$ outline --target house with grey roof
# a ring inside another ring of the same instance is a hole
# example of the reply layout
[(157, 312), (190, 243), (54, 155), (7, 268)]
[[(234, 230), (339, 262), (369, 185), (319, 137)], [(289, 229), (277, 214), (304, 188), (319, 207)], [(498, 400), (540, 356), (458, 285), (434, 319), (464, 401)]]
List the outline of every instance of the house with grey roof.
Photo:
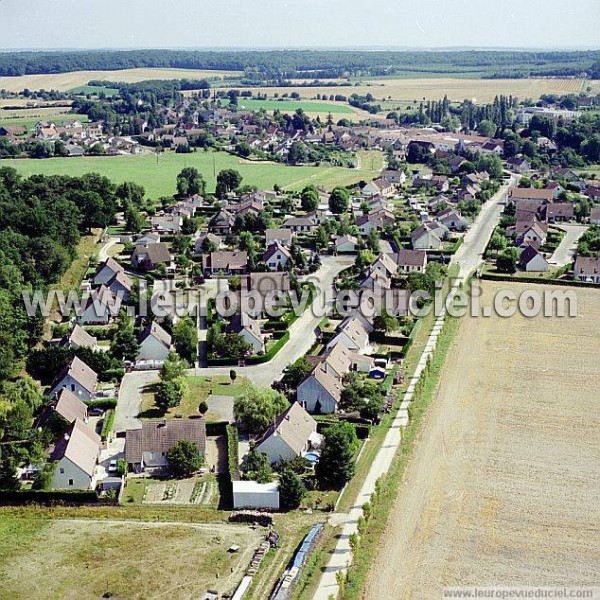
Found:
[(95, 483), (94, 474), (101, 442), (100, 436), (87, 426), (83, 421), (76, 419), (50, 452), (49, 460), (56, 463), (51, 485), (51, 489), (67, 490), (65, 489), (84, 490), (92, 489)]
[(137, 357), (137, 361), (165, 361), (170, 351), (172, 339), (170, 334), (161, 327), (156, 321), (152, 321), (144, 330), (141, 335), (139, 340), (140, 344)]
[(278, 416), (257, 441), (255, 447), (256, 451), (266, 454), (271, 464), (283, 461), (288, 461), (300, 456), (310, 448), (311, 439), (315, 439), (318, 424), (298, 402), (294, 402), (291, 406)]
[(167, 452), (179, 441), (184, 440), (192, 442), (198, 447), (199, 454), (204, 456), (206, 449), (206, 428), (204, 419), (197, 419), (175, 420), (164, 419), (156, 420), (142, 421), (142, 427), (138, 429), (130, 429), (126, 430), (125, 447), (125, 458), (130, 470), (136, 472), (160, 472), (168, 470)]
[(49, 396), (57, 396), (62, 389), (67, 389), (83, 401), (92, 399), (95, 395), (98, 381), (98, 375), (87, 365), (82, 360), (75, 356), (57, 375), (50, 386)]

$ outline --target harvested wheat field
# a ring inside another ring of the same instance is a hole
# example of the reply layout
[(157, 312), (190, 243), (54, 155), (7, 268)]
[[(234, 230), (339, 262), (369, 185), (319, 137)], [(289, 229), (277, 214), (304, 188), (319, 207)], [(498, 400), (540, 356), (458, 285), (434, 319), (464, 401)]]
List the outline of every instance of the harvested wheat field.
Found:
[(5, 89), (14, 92), (19, 92), (26, 88), (33, 90), (50, 90), (67, 91), (77, 87), (85, 85), (92, 80), (98, 80), (114, 82), (133, 83), (146, 80), (201, 79), (211, 79), (216, 78), (221, 79), (225, 77), (239, 75), (239, 72), (189, 69), (159, 68), (131, 68), (133, 69), (95, 71), (91, 70), (52, 74), (38, 74), (9, 77), (0, 77), (0, 89)]
[[(573, 318), (465, 318), (454, 341), (440, 385), (424, 421), (378, 554), (370, 572), (365, 597), (379, 600), (383, 598), (440, 598), (444, 586), (479, 585), (536, 586), (598, 584), (600, 533), (598, 482), (600, 478), (600, 392), (600, 291), (576, 289), (580, 316)], [(518, 293), (528, 286), (485, 282), (484, 299), (508, 285)], [(551, 289), (536, 285), (535, 290)]]

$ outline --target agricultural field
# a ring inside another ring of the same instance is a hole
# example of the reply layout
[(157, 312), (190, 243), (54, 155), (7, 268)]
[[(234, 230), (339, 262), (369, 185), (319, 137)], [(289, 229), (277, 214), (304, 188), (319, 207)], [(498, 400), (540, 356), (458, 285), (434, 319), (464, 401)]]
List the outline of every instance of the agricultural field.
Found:
[(96, 172), (106, 176), (116, 183), (134, 181), (143, 185), (148, 196), (154, 198), (173, 195), (176, 190), (176, 177), (183, 167), (196, 167), (207, 181), (208, 191), (214, 191), (216, 184), (215, 173), (228, 168), (238, 170), (243, 177), (243, 184), (253, 185), (261, 189), (272, 189), (274, 184), (279, 184), (283, 189), (298, 190), (309, 184), (321, 185), (330, 190), (339, 185), (347, 185), (376, 177), (378, 173), (370, 168), (371, 164), (381, 165), (381, 153), (373, 152), (374, 161), (362, 160), (360, 169), (326, 166), (306, 166), (292, 167), (277, 163), (250, 161), (222, 152), (198, 152), (189, 154), (164, 153), (157, 159), (154, 152), (133, 156), (56, 158), (40, 160), (34, 159), (10, 159), (0, 160), (0, 166), (12, 166), (25, 176), (38, 173), (47, 175), (62, 174), (77, 176), (91, 172)]
[[(596, 585), (599, 530), (593, 515), (597, 513), (597, 483), (600, 473), (596, 444), (600, 415), (600, 406), (594, 393), (600, 373), (600, 308), (596, 290), (576, 289), (579, 316), (575, 318), (514, 317), (464, 318), (450, 352), (437, 393), (422, 424), (421, 431), (366, 586), (365, 599), (439, 597), (446, 586), (499, 584), (509, 586)], [(482, 305), (507, 285), (518, 294), (532, 286), (485, 282)], [(554, 288), (535, 284), (534, 289), (541, 292)]]
[[(0, 532), (0, 598), (83, 598), (118, 597), (125, 598), (172, 597), (184, 598), (201, 597), (207, 589), (216, 589), (221, 593), (232, 592), (238, 584), (263, 536), (263, 532), (243, 525), (209, 524), (67, 520), (51, 520), (42, 518), (3, 516)], [(228, 549), (233, 543), (241, 547), (237, 553), (229, 553)]]
[(573, 78), (488, 79), (472, 79), (446, 77), (435, 78), (388, 78), (366, 79), (349, 86), (302, 87), (298, 88), (284, 87), (262, 88), (251, 88), (254, 93), (265, 92), (270, 95), (297, 92), (301, 98), (312, 99), (318, 94), (338, 94), (349, 96), (354, 93), (361, 95), (371, 94), (379, 101), (388, 100), (409, 102), (424, 100), (439, 100), (446, 94), (451, 101), (461, 101), (465, 99), (474, 99), (478, 102), (491, 102), (497, 94), (512, 95), (522, 99), (527, 98), (537, 99), (543, 94), (555, 93), (562, 94), (583, 92), (588, 86), (594, 89), (595, 83), (581, 79)]
[(89, 95), (97, 95), (101, 93), (104, 93), (106, 97), (111, 97), (117, 95), (119, 91), (118, 88), (114, 88), (103, 86), (96, 86), (82, 85), (69, 90), (71, 92), (76, 94)]
[(333, 114), (353, 114), (353, 109), (349, 105), (341, 103), (329, 102), (313, 102), (277, 99), (272, 99), (268, 100), (240, 98), (238, 102), (239, 108), (253, 110), (259, 110), (263, 109), (269, 111), (277, 109), (283, 112), (293, 112), (300, 108), (308, 113), (321, 113), (325, 115), (330, 112)]
[(0, 77), (0, 89), (5, 89), (12, 92), (19, 92), (25, 89), (34, 90), (50, 90), (67, 91), (77, 87), (86, 85), (92, 80), (113, 81), (131, 83), (147, 80), (168, 79), (222, 79), (226, 77), (234, 77), (241, 74), (239, 72), (231, 71), (161, 68), (133, 68), (135, 69), (94, 71), (76, 71), (68, 73), (27, 75), (11, 77)]
[(72, 113), (70, 107), (62, 106), (55, 106), (53, 107), (30, 108), (16, 109), (8, 109), (0, 110), (0, 125), (13, 126), (24, 126), (29, 129), (33, 129), (36, 123), (43, 120), (48, 121), (53, 121), (58, 125), (62, 124), (65, 120), (73, 119), (77, 119), (83, 122), (88, 122), (88, 116)]

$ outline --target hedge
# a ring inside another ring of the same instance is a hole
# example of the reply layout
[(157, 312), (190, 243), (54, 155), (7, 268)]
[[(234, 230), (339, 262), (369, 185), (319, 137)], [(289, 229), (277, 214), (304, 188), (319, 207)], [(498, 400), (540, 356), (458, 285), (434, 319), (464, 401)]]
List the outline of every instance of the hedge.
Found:
[(239, 454), (238, 453), (239, 442), (238, 435), (238, 431), (236, 426), (227, 424), (226, 429), (228, 453), (228, 471), (231, 482), (238, 477)]
[(590, 283), (574, 280), (548, 279), (532, 277), (517, 277), (506, 275), (487, 273), (483, 273), (479, 278), (483, 280), (502, 281), (517, 283), (528, 283), (564, 286), (598, 289), (600, 288), (600, 284)]
[(101, 399), (87, 400), (85, 402), (89, 409), (100, 408), (104, 410), (113, 409), (117, 406), (117, 398), (103, 398)]
[(45, 505), (60, 504), (69, 505), (94, 504), (115, 504), (118, 502), (113, 499), (100, 499), (98, 495), (95, 491), (76, 490), (50, 491), (40, 490), (24, 490), (22, 491), (0, 491), (0, 505), (42, 504)]
[(111, 408), (107, 410), (104, 416), (101, 430), (101, 434), (100, 434), (102, 441), (106, 441), (109, 435), (112, 430), (115, 418), (115, 414), (116, 414), (115, 410)]
[(281, 338), (263, 355), (257, 356), (252, 356), (245, 360), (246, 365), (259, 364), (270, 361), (285, 344), (289, 341), (290, 337), (289, 331), (286, 330), (283, 334)]

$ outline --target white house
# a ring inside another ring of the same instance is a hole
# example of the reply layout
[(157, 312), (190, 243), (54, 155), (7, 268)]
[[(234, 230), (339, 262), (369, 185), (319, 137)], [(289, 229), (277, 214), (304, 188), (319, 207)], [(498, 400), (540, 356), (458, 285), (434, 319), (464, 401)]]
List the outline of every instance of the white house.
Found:
[(352, 253), (357, 252), (358, 248), (358, 240), (355, 236), (349, 235), (345, 235), (343, 236), (338, 236), (335, 241), (335, 249), (337, 253)]
[(248, 508), (249, 509), (267, 509), (278, 510), (280, 505), (279, 502), (279, 486), (278, 482), (271, 482), (262, 484), (255, 481), (232, 481), (233, 493), (233, 501), (234, 509)]
[(575, 279), (583, 282), (600, 284), (600, 257), (592, 257), (578, 256), (575, 262), (574, 269), (574, 275)]
[(336, 412), (338, 404), (340, 400), (343, 387), (341, 381), (327, 372), (323, 367), (319, 365), (297, 386), (297, 401), (309, 412), (317, 414), (327, 414)]
[(292, 258), (289, 250), (285, 247), (279, 244), (279, 242), (274, 243), (269, 245), (263, 256), (263, 261), (271, 271), (279, 271), (284, 270)]
[(398, 266), (398, 270), (403, 273), (408, 273), (415, 271), (424, 273), (427, 265), (427, 253), (423, 250), (417, 250), (401, 249), (396, 258), (396, 262)]
[(337, 331), (337, 335), (331, 340), (327, 346), (328, 350), (332, 348), (337, 344), (342, 343), (350, 350), (358, 352), (367, 350), (369, 343), (369, 336), (368, 332), (363, 325), (360, 320), (355, 317), (350, 317), (341, 324)]
[(74, 349), (86, 347), (94, 350), (97, 348), (97, 338), (90, 335), (87, 331), (77, 324), (75, 324), (71, 331), (67, 334), (64, 337), (61, 341), (61, 345)]
[(120, 301), (103, 283), (99, 288), (95, 289), (88, 297), (86, 303), (78, 315), (78, 320), (81, 325), (104, 325), (109, 323), (112, 318), (117, 316), (120, 306)]
[(93, 278), (94, 285), (106, 284), (118, 273), (124, 273), (124, 269), (114, 258), (110, 257), (107, 260), (100, 264)]
[(49, 396), (56, 396), (63, 388), (67, 389), (83, 401), (92, 399), (95, 396), (98, 378), (97, 374), (80, 359), (75, 356), (57, 375), (51, 385)]
[(541, 253), (532, 246), (527, 246), (522, 252), (520, 257), (519, 264), (522, 269), (527, 272), (546, 272), (550, 269), (548, 263)]
[(425, 224), (424, 224), (413, 232), (411, 235), (411, 239), (412, 245), (414, 250), (440, 249), (442, 242), (442, 238)]
[(261, 332), (259, 323), (245, 312), (236, 314), (226, 328), (226, 333), (234, 333), (241, 337), (245, 342), (251, 346), (252, 353), (256, 354), (264, 352), (265, 346), (264, 338)]
[(283, 461), (288, 461), (300, 456), (310, 448), (310, 438), (317, 432), (317, 423), (298, 402), (294, 402), (287, 410), (283, 412), (263, 434), (256, 443), (255, 450), (262, 453), (266, 454), (271, 464)]
[(148, 360), (157, 361), (164, 361), (167, 359), (171, 345), (171, 336), (156, 322), (152, 321), (146, 328), (142, 334), (140, 340), (140, 345), (137, 357), (138, 361), (144, 361)]
[(60, 490), (69, 489), (87, 490), (92, 488), (94, 483), (94, 473), (100, 446), (100, 436), (80, 420), (75, 420), (65, 434), (56, 444), (49, 457), (51, 462), (56, 462), (51, 488)]

